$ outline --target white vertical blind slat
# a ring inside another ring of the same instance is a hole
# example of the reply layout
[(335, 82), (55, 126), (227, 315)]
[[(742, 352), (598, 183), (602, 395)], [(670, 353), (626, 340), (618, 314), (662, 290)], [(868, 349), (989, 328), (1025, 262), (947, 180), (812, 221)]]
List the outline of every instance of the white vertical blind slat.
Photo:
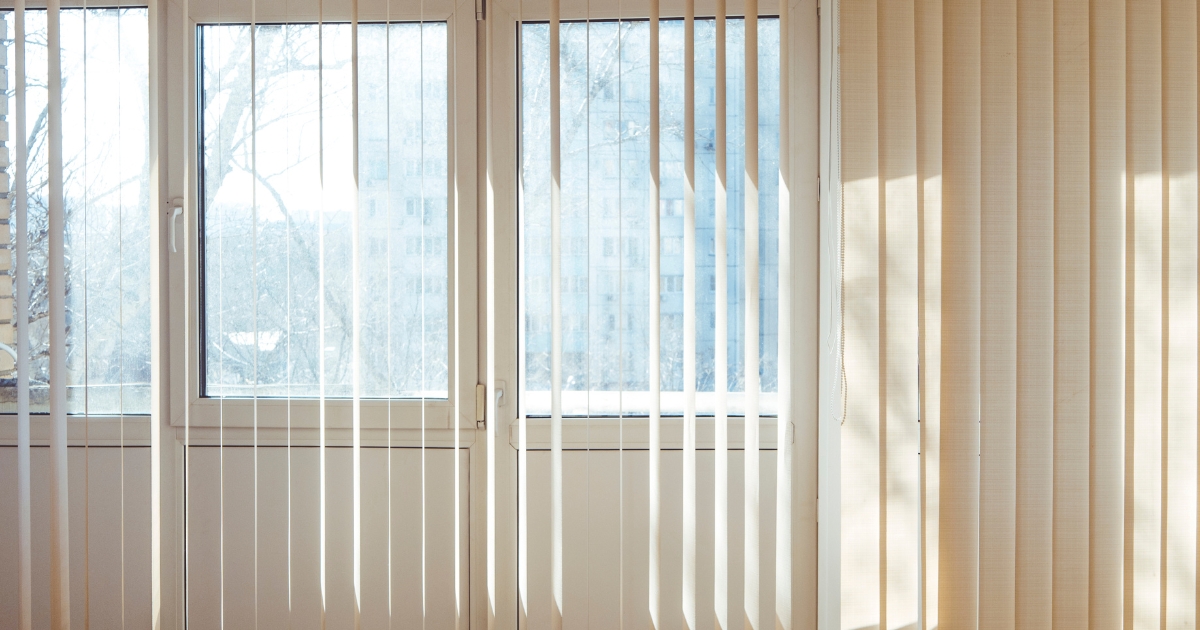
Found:
[[(119, 434), (119, 497), (120, 611), (122, 628), (126, 622), (126, 525), (125, 521), (126, 501), (126, 479), (125, 424), (121, 422)], [(85, 557), (84, 588), (84, 628), (91, 628), (90, 539), (90, 476), (85, 473), (84, 497), (84, 553)], [(83, 44), (84, 50), (83, 73), (87, 76), (87, 0), (83, 1)], [(85, 418), (85, 471), (90, 471), (90, 418)], [(118, 278), (118, 294), (122, 296), (118, 304), (118, 320), (123, 322), (124, 290), (124, 273)], [(124, 333), (123, 328), (118, 335), (118, 374), (123, 369)], [(84, 410), (87, 415), (91, 410), (89, 397), (87, 392), (89, 379), (85, 372), (84, 381)], [(118, 409), (124, 413), (123, 384), (118, 387)], [(122, 233), (123, 208), (118, 207), (117, 230)], [(87, 155), (87, 126), (85, 122), (83, 134), (83, 153)], [(120, 124), (117, 128), (118, 157), (122, 154)], [(120, 34), (120, 19), (118, 10), (117, 32), (117, 49), (121, 49)], [(118, 59), (116, 83), (120, 85), (122, 81), (121, 64)], [(117, 254), (118, 264), (124, 267), (123, 253), (119, 245)], [(83, 293), (85, 319), (87, 315), (88, 294), (86, 288)], [(117, 118), (121, 117), (121, 102), (117, 96)], [(86, 222), (88, 200), (84, 201), (84, 216)], [(87, 241), (85, 235), (84, 257), (87, 261)], [(84, 342), (86, 358), (88, 342), (85, 331)], [(86, 88), (83, 107), (87, 107)], [(87, 173), (87, 161), (85, 157), (84, 173)], [(117, 5), (119, 10), (122, 3), (118, 0)]]
[[(150, 387), (152, 418), (150, 436), (150, 471), (151, 563), (150, 570), (151, 630), (161, 630), (180, 617), (168, 621), (164, 615), (164, 564), (169, 574), (182, 568), (171, 559), (179, 556), (179, 533), (183, 528), (174, 527), (178, 512), (173, 509), (163, 510), (164, 463), (172, 464), (171, 471), (178, 468), (175, 452), (176, 437), (173, 430), (164, 431), (164, 420), (171, 417), (165, 367), (169, 348), (163, 341), (163, 332), (167, 330), (168, 312), (157, 309), (152, 311), (150, 328), (152, 337)], [(151, 260), (158, 261), (150, 270), (151, 303), (160, 303), (162, 294), (170, 288), (163, 279), (170, 271), (168, 248), (163, 247), (162, 233), (158, 228), (163, 216), (161, 202), (169, 196), (158, 173), (163, 171), (161, 162), (151, 159), (151, 199), (157, 201), (142, 209), (149, 214)], [(165, 30), (150, 28), (148, 34), (149, 66), (149, 147), (161, 146), (158, 121), (166, 92), (162, 80), (163, 59), (157, 52), (165, 49)], [(157, 24), (164, 6), (152, 3), (147, 9), (148, 24)], [(168, 603), (165, 610), (169, 612), (179, 610)], [(173, 485), (173, 476), (167, 476), (167, 483)], [(164, 432), (170, 440), (164, 443)]]
[[(484, 308), (485, 332), (486, 409), (491, 422), (486, 431), (486, 560), (488, 568), (486, 578), (487, 629), (493, 630), (502, 622), (498, 615), (498, 607), (502, 605), (499, 589), (510, 581), (499, 574), (497, 561), (502, 554), (499, 547), (497, 491), (500, 483), (501, 466), (500, 455), (504, 451), (500, 441), (499, 401), (496, 322), (498, 296), (497, 287), (497, 253), (498, 203), (496, 185), (493, 179), (497, 163), (495, 142), (488, 141), (486, 149), (485, 214), (485, 243), (488, 253), (485, 269), (485, 301)], [(518, 453), (519, 480), (518, 497), (518, 569), (519, 599), (517, 603), (518, 623), (527, 618), (528, 589), (525, 579), (527, 548), (524, 535), (527, 526), (526, 491), (527, 478), (523, 471), (525, 449), (521, 446)], [(486, 80), (483, 84), (487, 97), (484, 122), (490, 138), (495, 129), (495, 105), (491, 98), (496, 70), (497, 19), (489, 19), (484, 24), (484, 68)], [(522, 443), (527, 433), (523, 414), (518, 414)]]
[(28, 322), (29, 310), (27, 183), (26, 102), (25, 49), (25, 0), (17, 0), (14, 13), (15, 93), (15, 134), (16, 142), (15, 179), (15, 227), (16, 255), (15, 300), (17, 364), (18, 428), (18, 469), (17, 473), (18, 495), (18, 621), (20, 630), (32, 630), (32, 536), (29, 385), (30, 378)]
[(66, 340), (65, 212), (63, 203), (62, 110), (62, 74), (61, 59), (60, 0), (49, 0), (47, 9), (48, 107), (47, 123), (48, 139), (48, 215), (49, 243), (48, 266), (49, 328), (49, 384), (51, 427), (50, 453), (51, 507), (50, 535), (51, 627), (57, 630), (65, 630), (70, 627), (70, 579), (68, 473), (67, 449)]
[[(428, 543), (427, 484), (428, 480), (426, 450), (426, 376), (427, 354), (425, 344), (422, 342), (421, 359), (421, 492), (421, 600), (422, 624), (424, 625), (429, 617), (428, 604)], [(419, 47), (420, 71), (418, 75), (420, 83), (419, 89), (421, 114), (420, 119), (420, 203), (424, 214), (427, 200), (426, 196), (425, 115), (425, 39), (424, 0), (419, 2)], [(425, 281), (426, 257), (428, 249), (425, 233), (424, 221), (421, 221), (421, 280), (420, 284), (421, 322), (421, 337), (424, 342), (426, 330), (426, 288)], [(354, 118), (357, 126), (357, 111)], [(355, 67), (357, 71), (357, 63), (355, 58)]]
[(327, 484), (327, 455), (326, 344), (325, 213), (326, 209), (324, 107), (325, 92), (324, 79), (324, 0), (320, 0), (318, 15), (318, 156), (320, 187), (320, 201), (317, 221), (318, 245), (318, 362), (319, 429), (318, 433), (319, 465), (319, 552), (321, 604), (320, 629), (325, 630), (328, 616), (328, 570), (326, 554), (328, 544), (327, 503), (328, 499)]
[[(218, 438), (219, 466), (218, 480), (219, 486), (219, 590), (218, 594), (220, 610), (219, 615), (220, 626), (224, 629), (226, 611), (225, 582), (226, 578), (225, 563), (225, 513), (226, 509), (225, 492), (225, 466), (226, 462), (225, 449), (225, 401), (222, 397), (219, 402)], [(224, 307), (219, 311), (219, 330), (225, 330)], [(218, 291), (224, 296), (224, 275), (218, 275)], [(224, 243), (220, 241), (218, 257), (223, 259), (225, 248)], [(223, 17), (224, 3), (218, 0), (218, 14)], [(218, 88), (223, 87), (224, 73), (219, 73), (218, 78)], [(224, 355), (220, 359), (220, 369), (224, 371)], [(217, 48), (220, 53), (222, 46), (222, 40), (218, 39)], [(225, 213), (221, 213), (221, 222), (223, 227)]]
[[(625, 385), (624, 360), (624, 327), (618, 326), (618, 481), (618, 629), (625, 630), (625, 494), (625, 415), (624, 394)], [(618, 126), (616, 133), (619, 175), (623, 177), (624, 173), (623, 148), (621, 125), (623, 120), (624, 81), (619, 79), (617, 83), (617, 114)], [(617, 60), (624, 59), (623, 13), (621, 0), (617, 1), (618, 32), (617, 47)], [(623, 196), (618, 195), (618, 243), (624, 243), (624, 217)], [(620, 288), (618, 294), (617, 318), (624, 318), (624, 289)], [(621, 258), (617, 274), (618, 278), (617, 287), (623, 287), (625, 279), (625, 261)], [(625, 68), (620, 67), (622, 79)]]
[(561, 264), (562, 254), (561, 155), (560, 0), (550, 0), (550, 36), (551, 196), (552, 251), (551, 276), (552, 311), (551, 392), (551, 535), (551, 629), (561, 630), (563, 622), (563, 506), (562, 449), (562, 353), (563, 349), (562, 298), (561, 291), (562, 275)]
[[(461, 565), (462, 554), (461, 537), (462, 528), (461, 493), (462, 482), (460, 470), (461, 441), (460, 428), (462, 413), (460, 396), (455, 396), (454, 401), (453, 426), (454, 456), (454, 574), (455, 630), (460, 630), (463, 624), (464, 610)], [(463, 295), (460, 272), (463, 260), (461, 242), (457, 239), (453, 239), (453, 284), (459, 296)], [(457, 229), (462, 219), (463, 199), (457, 192), (458, 187), (456, 184), (454, 198), (455, 205), (452, 224)], [(464, 369), (457, 361), (451, 391), (461, 392)], [(454, 321), (461, 321), (462, 298), (457, 296), (454, 300)], [(456, 325), (453, 329), (455, 340), (454, 347), (460, 347), (462, 327)], [(455, 169), (455, 177), (473, 177), (474, 173), (463, 173)], [(454, 138), (458, 137), (458, 128), (452, 125), (450, 130)], [(388, 30), (390, 43), (390, 2), (388, 8)], [(390, 79), (388, 84), (389, 106), (390, 112)], [(391, 537), (391, 525), (389, 519), (389, 542)], [(390, 443), (390, 410), (389, 412), (389, 447)], [(455, 62), (452, 55), (451, 60), (451, 68)], [(389, 578), (389, 602), (391, 591)], [(389, 467), (391, 450), (389, 448)], [(458, 146), (456, 141), (452, 146)], [(389, 628), (391, 623), (389, 613)]]
[(659, 92), (660, 38), (660, 0), (650, 0), (649, 21), (649, 145), (650, 192), (649, 207), (649, 347), (650, 427), (649, 464), (649, 608), (651, 628), (658, 630), (662, 627), (661, 607), (661, 446), (660, 287), (660, 244), (659, 205), (661, 189), (660, 182), (660, 96)]
[(746, 291), (745, 296), (745, 415), (745, 467), (744, 592), (745, 626), (747, 630), (760, 630), (760, 540), (760, 489), (759, 364), (759, 239), (758, 104), (758, 0), (747, 0), (745, 6), (745, 193), (744, 217)]
[[(259, 416), (259, 354), (260, 350), (258, 264), (258, 181), (251, 188), (251, 233), (252, 263), (251, 269), (253, 292), (252, 314), (253, 320), (253, 387), (252, 391), (253, 409), (252, 419), (253, 485), (253, 581), (254, 621), (256, 628), (259, 621), (259, 446), (258, 440)], [(260, 175), (257, 168), (258, 148), (257, 140), (258, 124), (257, 55), (257, 0), (251, 0), (251, 17), (249, 29), (250, 45), (250, 119), (251, 123), (250, 142), (250, 163), (252, 176), (256, 181)]]
[[(517, 562), (518, 628), (525, 628), (529, 620), (530, 591), (529, 586), (529, 521), (528, 428), (527, 415), (519, 411), (517, 420), (519, 432), (517, 462), (518, 487), (517, 492)], [(489, 309), (486, 314), (490, 352), (494, 352), (495, 317), (494, 298), (489, 300)], [(488, 292), (495, 293), (494, 262), (489, 262)], [(524, 203), (524, 177), (517, 177), (518, 198)], [(516, 24), (523, 29), (523, 3), (518, 3)], [(495, 485), (489, 480), (489, 506), (495, 506)], [(489, 513), (489, 531), (494, 532), (496, 514), (494, 510)], [(488, 243), (489, 250), (494, 251), (497, 244), (494, 238), (494, 228), (489, 228), (489, 234), (493, 236)], [(494, 360), (489, 365), (489, 383), (495, 383)], [(489, 401), (498, 402), (493, 384)], [(493, 418), (498, 417), (498, 403), (493, 409)], [(489, 458), (495, 458), (496, 452), (489, 451)], [(524, 313), (522, 309), (520, 322), (524, 323)], [(489, 558), (489, 562), (495, 562), (494, 556)], [(489, 43), (494, 36), (489, 32)], [(489, 20), (490, 29), (495, 20)], [(489, 220), (493, 220), (495, 215), (489, 215)], [(517, 49), (521, 49), (519, 39)], [(492, 57), (489, 50), (489, 62)], [(489, 435), (495, 435), (493, 430)]]
[[(353, 565), (353, 591), (354, 595), (353, 622), (355, 630), (361, 628), (362, 602), (362, 500), (361, 383), (362, 377), (361, 336), (362, 320), (361, 287), (361, 252), (359, 186), (359, 96), (358, 81), (359, 73), (358, 0), (353, 0), (350, 26), (351, 48), (351, 149), (352, 156), (351, 243), (351, 268), (352, 320), (351, 325), (352, 419)], [(424, 465), (421, 476), (424, 482)], [(422, 421), (422, 437), (425, 425)]]
[[(191, 484), (191, 406), (184, 404), (183, 409), (183, 486), (182, 571), (185, 582), (189, 575), (190, 546)], [(191, 223), (188, 219), (193, 179), (190, 168), (192, 156), (191, 151), (193, 139), (192, 134), (185, 134), (183, 158), (184, 188), (183, 202), (184, 246), (183, 250), (185, 256), (191, 256), (190, 237)], [(190, 593), (185, 590), (181, 604), (182, 609), (179, 616), (185, 625), (189, 620), (189, 603)], [(190, 121), (194, 94), (188, 93), (184, 99), (184, 119)], [(184, 343), (184, 364), (190, 366), (191, 352), (191, 343)], [(184, 295), (190, 295), (191, 285), (191, 274), (184, 274)], [(190, 0), (182, 0), (183, 16), (189, 16)], [(190, 18), (184, 17), (185, 24), (190, 24)], [(188, 29), (194, 36), (195, 30)], [(185, 68), (187, 63), (185, 56)]]
[[(294, 602), (293, 598), (295, 583), (293, 572), (294, 561), (293, 554), (293, 489), (292, 485), (293, 473), (292, 426), (292, 343), (291, 336), (293, 328), (292, 309), (292, 262), (291, 251), (292, 227), (290, 222), (287, 227), (287, 240), (289, 244), (287, 252), (287, 294), (285, 311), (287, 320), (286, 327), (288, 333), (285, 382), (287, 395), (286, 420), (286, 498), (285, 503), (287, 515), (286, 520), (287, 544), (286, 548), (287, 566), (287, 613), (289, 626), (294, 622)], [(290, 137), (292, 108), (290, 100), (291, 88), (289, 83), (289, 101), (287, 109), (288, 126)], [(285, 47), (289, 48), (291, 28), (284, 26)], [(290, 2), (285, 8), (285, 17), (290, 18)], [(388, 478), (390, 485), (391, 473), (389, 458)]]
[(714, 355), (716, 396), (714, 486), (714, 606), (715, 626), (720, 630), (729, 630), (729, 500), (728, 381), (728, 276), (727, 151), (726, 20), (726, 0), (717, 0), (715, 11), (715, 178), (714, 228), (715, 280)]
[(697, 371), (696, 326), (697, 297), (696, 280), (696, 203), (695, 156), (696, 134), (695, 107), (695, 0), (687, 0), (685, 6), (684, 31), (684, 173), (685, 177), (684, 200), (684, 303), (683, 332), (684, 354), (683, 374), (685, 395), (684, 406), (683, 501), (683, 584), (682, 611), (685, 630), (696, 630), (697, 567), (696, 548), (697, 528), (696, 505), (696, 375)]
[(779, 125), (778, 286), (779, 306), (777, 384), (778, 382), (776, 453), (775, 592), (775, 627), (780, 630), (792, 630), (791, 580), (792, 582), (791, 543), (791, 506), (792, 446), (788, 439), (788, 427), (792, 419), (791, 394), (792, 363), (790, 350), (792, 346), (792, 292), (791, 203), (790, 186), (791, 182), (790, 103), (790, 0), (781, 0), (779, 6), (780, 59), (779, 90)]

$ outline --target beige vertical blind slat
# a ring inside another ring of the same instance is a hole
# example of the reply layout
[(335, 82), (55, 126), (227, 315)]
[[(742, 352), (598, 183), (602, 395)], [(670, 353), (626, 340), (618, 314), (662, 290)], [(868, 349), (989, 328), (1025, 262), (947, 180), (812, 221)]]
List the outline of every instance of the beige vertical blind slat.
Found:
[[(848, 397), (841, 439), (841, 528), (843, 544), (841, 551), (841, 628), (851, 629), (877, 625), (883, 612), (880, 599), (882, 582), (879, 538), (881, 534), (880, 441), (880, 330), (879, 293), (880, 212), (878, 82), (878, 9), (875, 1), (851, 0), (839, 5), (843, 33), (840, 62), (843, 76), (854, 78), (841, 84), (842, 211), (845, 237), (843, 293), (846, 335), (844, 364), (847, 390), (856, 394)], [(860, 541), (876, 541), (868, 544), (856, 544)]]
[(918, 272), (916, 111), (915, 56), (915, 8), (912, 2), (879, 2), (878, 94), (880, 123), (879, 150), (881, 203), (880, 300), (881, 404), (880, 424), (881, 526), (885, 528), (882, 558), (882, 616), (885, 628), (907, 628), (918, 622), (919, 532), (919, 427), (917, 363), (918, 358), (917, 276)]
[(1165, 262), (1166, 317), (1163, 345), (1166, 353), (1164, 446), (1163, 513), (1164, 626), (1168, 628), (1192, 628), (1196, 625), (1197, 477), (1197, 116), (1197, 12), (1195, 0), (1163, 0), (1163, 151)]
[(561, 630), (563, 623), (563, 520), (562, 433), (562, 367), (563, 335), (561, 286), (562, 276), (561, 134), (560, 55), (560, 0), (550, 0), (549, 49), (550, 80), (551, 206), (551, 286), (552, 308), (551, 322), (552, 334), (551, 365), (551, 464), (550, 503), (551, 515), (550, 552), (551, 630)]
[(1126, 587), (1126, 627), (1153, 628), (1160, 625), (1162, 432), (1163, 281), (1163, 253), (1162, 66), (1162, 14), (1157, 0), (1128, 0), (1128, 145), (1131, 228), (1127, 243), (1130, 271), (1127, 280), (1127, 298), (1131, 306), (1129, 329), (1131, 350), (1126, 369), (1130, 380), (1127, 425), (1127, 485), (1126, 520), (1128, 524)]
[(1126, 79), (1125, 12), (1124, 0), (1092, 0), (1090, 41), (1104, 43), (1092, 47), (1091, 119), (1092, 285), (1091, 301), (1092, 419), (1091, 459), (1089, 619), (1094, 629), (1115, 630), (1122, 626), (1122, 579), (1124, 514), (1125, 332), (1125, 161)]
[(979, 433), (980, 229), (980, 1), (949, 2), (945, 7), (944, 95), (943, 118), (946, 132), (943, 138), (944, 173), (942, 342), (941, 455), (941, 501), (939, 555), (939, 621), (943, 628), (974, 629), (978, 622)]
[(918, 307), (921, 345), (919, 349), (921, 442), (921, 546), (922, 630), (938, 628), (938, 594), (940, 481), (941, 301), (942, 137), (942, 35), (943, 3), (939, 0), (915, 0), (915, 50), (917, 115), (918, 221)]
[(48, 167), (48, 267), (47, 276), (49, 311), (49, 389), (51, 430), (50, 449), (51, 512), (50, 531), (50, 626), (56, 630), (65, 630), (71, 626), (70, 581), (69, 506), (68, 491), (66, 370), (66, 334), (65, 215), (63, 195), (61, 21), (59, 0), (49, 0), (47, 7), (48, 109), (47, 121)]
[(1049, 627), (1052, 622), (1053, 456), (1054, 346), (1054, 73), (1053, 0), (1018, 0), (1018, 200), (1017, 385), (1015, 619), (1018, 627)]
[(981, 252), (979, 465), (980, 469), (979, 548), (979, 625), (981, 629), (1010, 629), (1015, 627), (1016, 494), (1017, 390), (1017, 249), (1018, 245), (1017, 138), (1017, 0), (998, 0), (982, 4), (981, 75)]
[(17, 363), (18, 453), (17, 477), (18, 493), (18, 626), (19, 630), (32, 630), (33, 605), (32, 552), (30, 405), (29, 396), (30, 377), (29, 346), (29, 263), (27, 179), (28, 144), (20, 139), (27, 138), (26, 117), (26, 72), (25, 65), (26, 25), (25, 0), (17, 0), (14, 13), (14, 63), (15, 139), (16, 156), (15, 165), (15, 272), (15, 302)]
[(1088, 624), (1088, 577), (1090, 420), (1088, 391), (1090, 378), (1090, 234), (1089, 11), (1088, 0), (1055, 0), (1054, 15), (1054, 114), (1054, 200), (1055, 268), (1054, 277), (1054, 457), (1053, 620), (1055, 628), (1086, 628)]

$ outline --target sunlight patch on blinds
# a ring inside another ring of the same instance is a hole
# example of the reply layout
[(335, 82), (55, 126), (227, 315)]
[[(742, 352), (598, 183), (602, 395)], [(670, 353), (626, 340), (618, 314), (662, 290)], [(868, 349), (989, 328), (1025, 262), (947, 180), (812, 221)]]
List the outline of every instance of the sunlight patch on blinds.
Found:
[[(841, 627), (964, 627), (1187, 627), (1196, 621), (1197, 378), (1197, 19), (1195, 2), (1171, 0), (918, 3), (914, 5), (852, 1), (841, 2), (841, 164), (844, 222), (846, 418), (840, 434), (842, 528)], [(905, 551), (919, 545), (922, 567)], [(913, 331), (920, 332), (914, 373)]]

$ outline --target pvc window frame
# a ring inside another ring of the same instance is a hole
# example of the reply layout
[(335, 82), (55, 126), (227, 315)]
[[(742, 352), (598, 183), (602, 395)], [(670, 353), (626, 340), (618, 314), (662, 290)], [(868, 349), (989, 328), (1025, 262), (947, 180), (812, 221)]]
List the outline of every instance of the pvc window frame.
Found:
[[(520, 321), (519, 243), (521, 236), (518, 182), (520, 105), (519, 22), (536, 23), (550, 20), (548, 0), (488, 0), (489, 30), (496, 35), (490, 49), (490, 78), (488, 151), (493, 155), (486, 177), (491, 186), (496, 221), (495, 238), (498, 244), (513, 243), (517, 246), (495, 251), (496, 380), (510, 385), (496, 411), (508, 429), (502, 438), (515, 448), (519, 440), (516, 419), (525, 413), (520, 383), (523, 328)], [(799, 286), (793, 288), (793, 340), (793, 398), (802, 397), (801, 382), (810, 378), (815, 397), (817, 375), (815, 357), (796, 350), (817, 345), (816, 283), (819, 273), (817, 231), (817, 161), (818, 129), (815, 73), (818, 63), (817, 20), (804, 18), (801, 12), (814, 6), (814, 0), (785, 0), (791, 2), (791, 32), (787, 34), (798, 59), (793, 59), (789, 101), (793, 118), (791, 138), (780, 141), (790, 152), (794, 173), (812, 171), (812, 178), (794, 177), (796, 185), (792, 192), (793, 258), (801, 267), (794, 272)], [(647, 449), (649, 418), (642, 416), (593, 415), (564, 417), (564, 448), (605, 448), (617, 443), (618, 423), (625, 423), (625, 448)], [(649, 17), (647, 0), (624, 0), (620, 3), (597, 0), (561, 0), (561, 22), (592, 20), (643, 20)], [(529, 428), (529, 449), (549, 448), (547, 415), (525, 415)], [(663, 414), (664, 448), (681, 441), (683, 418), (679, 415)], [(774, 436), (775, 414), (760, 414), (762, 449), (776, 449)], [(685, 6), (681, 0), (661, 0), (660, 19), (683, 19)], [(742, 448), (740, 427), (745, 417), (730, 412), (731, 448)], [(696, 0), (695, 19), (707, 19), (715, 16), (714, 0)], [(780, 0), (760, 0), (758, 12), (760, 18), (778, 17)], [(706, 448), (704, 435), (712, 433), (713, 416), (699, 415), (700, 448)], [(740, 19), (744, 14), (742, 0), (727, 0), (727, 17)], [(812, 83), (801, 83), (806, 74), (814, 74)], [(804, 417), (793, 410), (792, 418)], [(682, 392), (666, 392), (681, 397)], [(811, 226), (804, 218), (813, 217)]]
[[(223, 428), (226, 442), (249, 439), (256, 426), (259, 444), (284, 443), (290, 426), (292, 444), (316, 443), (321, 401), (315, 397), (225, 398), (201, 396), (201, 285), (198, 188), (199, 176), (197, 35), (199, 25), (249, 23), (251, 2), (192, 2), (185, 17), (179, 3), (168, 3), (165, 74), (167, 191), (162, 209), (164, 224), (176, 220), (177, 253), (168, 253), (169, 393), (171, 427), (190, 429), (192, 444), (214, 441)], [(391, 0), (390, 12), (384, 1), (359, 0), (359, 21), (409, 21), (446, 22), (448, 30), (448, 130), (451, 145), (447, 173), (448, 263), (447, 296), (450, 315), (447, 399), (361, 399), (364, 441), (386, 440), (390, 409), (393, 445), (408, 432), (432, 431), (425, 443), (451, 442), (456, 416), (459, 428), (475, 428), (475, 387), (478, 380), (477, 297), (475, 102), (476, 98), (476, 13), (474, 1), (424, 0), (423, 5)], [(350, 22), (351, 0), (257, 0), (253, 17), (256, 23)], [(330, 442), (349, 441), (353, 399), (326, 397), (325, 406)], [(173, 220), (173, 206), (182, 204), (183, 213)]]

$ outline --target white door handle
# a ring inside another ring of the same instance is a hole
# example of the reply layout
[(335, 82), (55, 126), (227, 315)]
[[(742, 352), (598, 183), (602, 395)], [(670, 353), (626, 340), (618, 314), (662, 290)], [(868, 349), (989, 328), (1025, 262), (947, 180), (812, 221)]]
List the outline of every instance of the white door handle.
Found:
[(181, 199), (173, 200), (173, 210), (169, 222), (169, 240), (172, 253), (177, 253), (176, 238), (176, 225), (178, 217), (182, 214), (183, 211)]

